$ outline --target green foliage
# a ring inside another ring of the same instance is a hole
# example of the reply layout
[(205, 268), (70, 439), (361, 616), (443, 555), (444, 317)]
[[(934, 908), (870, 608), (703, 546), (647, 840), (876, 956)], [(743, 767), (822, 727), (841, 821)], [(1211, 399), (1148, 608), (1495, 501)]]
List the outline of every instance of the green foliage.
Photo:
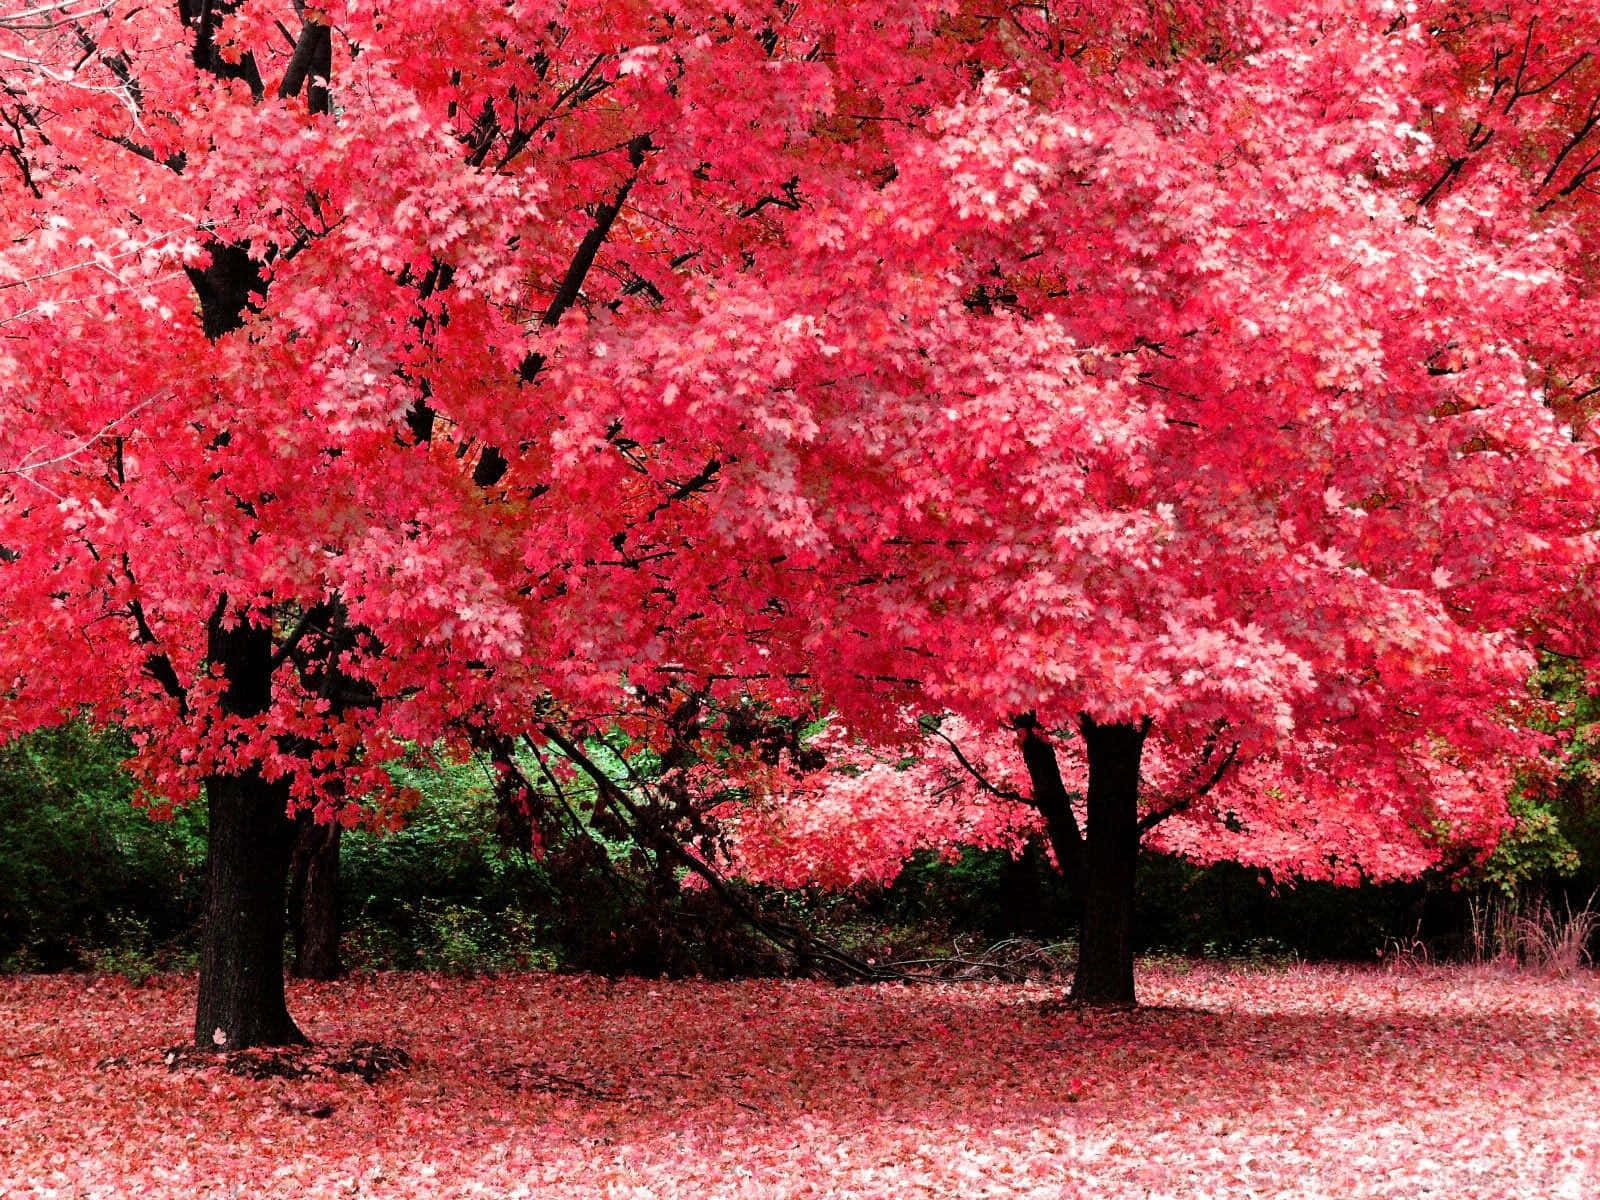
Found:
[(199, 911), (204, 857), (204, 813), (197, 808), (180, 810), (168, 821), (155, 821), (134, 806), (133, 786), (119, 763), (129, 750), (122, 736), (71, 723), (0, 746), (0, 970), (38, 970), (106, 966), (141, 974), (184, 962), (189, 932)]
[[(421, 796), (405, 827), (394, 833), (347, 832), (341, 847), (346, 960), (359, 969), (420, 969), (453, 973), (556, 968), (619, 974), (727, 976), (783, 972), (793, 965), (751, 933), (706, 889), (684, 888), (677, 860), (636, 844), (617, 814), (576, 783), (542, 826), (537, 854), (528, 819), (510, 820), (489, 769), (475, 762), (444, 766), (397, 765), (397, 782)], [(159, 822), (140, 810), (120, 762), (128, 747), (120, 736), (69, 723), (0, 748), (0, 970), (95, 969), (139, 977), (192, 963), (192, 936), (203, 898), (204, 810), (196, 805)], [(1397, 944), (1427, 944), (1430, 955), (1471, 954), (1471, 890), (1448, 878), (1386, 887), (1276, 886), (1252, 870), (1227, 864), (1207, 868), (1148, 854), (1140, 866), (1137, 926), (1143, 951), (1195, 955), (1371, 959)], [(809, 923), (865, 958), (919, 958), (1017, 938), (1059, 942), (1075, 931), (1072, 897), (1038, 845), (1016, 860), (999, 851), (971, 850), (950, 859), (922, 854), (890, 888), (841, 895), (759, 893), (769, 912)], [(1554, 905), (1576, 887), (1578, 903), (1600, 882), (1600, 703), (1567, 675), (1554, 673), (1541, 682), (1557, 694), (1576, 749), (1555, 781), (1512, 797), (1517, 827), (1475, 877), (1498, 895), (1547, 894)], [(585, 750), (618, 783), (653, 773), (653, 759), (591, 742)]]
[[(1142, 854), (1137, 881), (1135, 928), (1141, 953), (1256, 959), (1373, 959), (1399, 929), (1411, 930), (1419, 919), (1454, 919), (1448, 894), (1442, 907), (1425, 884), (1350, 889), (1326, 884), (1275, 885), (1255, 870), (1228, 863), (1202, 868), (1170, 855)], [(968, 850), (950, 861), (929, 854), (914, 860), (894, 886), (882, 893), (838, 900), (821, 914), (829, 927), (864, 954), (875, 944), (893, 946), (895, 957), (922, 957), (975, 937), (994, 943), (1017, 937), (1053, 943), (1073, 937), (1077, 924), (1072, 899), (1057, 870), (1037, 845), (1016, 860), (999, 851)]]
[(1592, 889), (1600, 877), (1600, 695), (1591, 692), (1577, 666), (1553, 658), (1541, 671), (1537, 681), (1545, 695), (1555, 700), (1561, 714), (1556, 728), (1569, 737), (1566, 756), (1556, 779), (1537, 797), (1541, 807), (1554, 816), (1561, 835), (1579, 860), (1580, 868), (1576, 887)]
[[(341, 888), (346, 958), (357, 969), (422, 969), (457, 973), (550, 968), (659, 975), (732, 975), (781, 969), (779, 957), (750, 937), (713, 897), (681, 887), (676, 871), (627, 840), (615, 824), (586, 811), (539, 856), (507, 823), (483, 763), (395, 767), (396, 782), (421, 796), (405, 827), (394, 833), (347, 832), (341, 843)], [(192, 965), (195, 925), (203, 906), (204, 808), (196, 804), (158, 822), (136, 806), (132, 784), (120, 764), (128, 749), (123, 738), (75, 724), (39, 733), (0, 749), (0, 971), (91, 969), (142, 978), (156, 971)]]
[[(390, 834), (351, 833), (344, 838), (341, 864), (349, 925), (346, 950), (353, 965), (464, 972), (560, 967), (609, 974), (723, 977), (780, 970), (780, 958), (753, 939), (714, 897), (683, 886), (674, 865), (643, 851), (604, 810), (596, 814), (575, 793), (564, 824), (552, 828), (537, 857), (523, 829), (497, 805), (493, 777), (482, 762), (433, 768), (395, 768), (396, 781), (422, 797), (404, 829)], [(606, 770), (625, 775), (620, 759), (605, 747), (590, 747)], [(650, 764), (629, 760), (635, 772)]]
[(1509, 807), (1516, 824), (1471, 879), (1514, 904), (1545, 902), (1550, 894), (1564, 894), (1567, 902), (1591, 893), (1600, 882), (1600, 697), (1591, 691), (1577, 664), (1549, 655), (1534, 677), (1534, 689), (1553, 705), (1555, 715), (1548, 727), (1564, 740), (1564, 756), (1552, 777), (1531, 780), (1510, 797)]
[(491, 779), (480, 762), (425, 768), (399, 765), (391, 770), (400, 786), (414, 789), (421, 799), (404, 828), (390, 833), (347, 832), (341, 843), (341, 887), (348, 927), (345, 935), (348, 958), (356, 968), (404, 968), (462, 973), (523, 969), (552, 963), (551, 951), (540, 946), (541, 929), (533, 913), (543, 906), (549, 889), (541, 871), (527, 854), (513, 849), (498, 833)]
[(192, 967), (191, 955), (175, 951), (171, 946), (158, 946), (148, 921), (134, 915), (118, 913), (107, 919), (103, 944), (86, 945), (82, 951), (83, 964), (95, 972), (119, 975), (140, 984), (163, 970)]
[(1136, 929), (1144, 950), (1171, 954), (1250, 959), (1371, 960), (1402, 930), (1409, 933), (1420, 921), (1433, 919), (1437, 904), (1433, 889), (1421, 882), (1350, 888), (1321, 882), (1277, 882), (1257, 870), (1228, 862), (1200, 867), (1176, 857), (1149, 853), (1141, 858), (1138, 879)]
[(947, 942), (962, 934), (975, 933), (996, 941), (1013, 936), (1055, 938), (1073, 929), (1076, 921), (1067, 887), (1036, 842), (1018, 859), (1003, 851), (970, 849), (949, 860), (931, 852), (917, 855), (883, 896), (880, 908), (890, 923), (939, 933)]
[(459, 975), (554, 969), (560, 965), (554, 951), (542, 946), (537, 920), (514, 905), (491, 913), (471, 904), (426, 899), (400, 914), (403, 925), (381, 925), (370, 919), (360, 921), (344, 935), (347, 955), (359, 967), (399, 967)]
[(1544, 877), (1570, 877), (1577, 873), (1582, 864), (1578, 851), (1569, 839), (1564, 824), (1559, 792), (1547, 801), (1521, 791), (1510, 797), (1509, 806), (1516, 825), (1503, 838), (1478, 872), (1483, 882), (1508, 898), (1514, 896), (1531, 882)]

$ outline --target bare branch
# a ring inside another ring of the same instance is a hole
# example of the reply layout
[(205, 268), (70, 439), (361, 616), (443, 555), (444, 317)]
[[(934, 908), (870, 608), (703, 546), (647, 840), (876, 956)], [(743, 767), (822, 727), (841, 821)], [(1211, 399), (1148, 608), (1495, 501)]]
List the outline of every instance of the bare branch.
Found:
[[(1234, 742), (1211, 774), (1190, 792), (1178, 798), (1168, 800), (1158, 808), (1154, 808), (1139, 821), (1138, 829), (1141, 834), (1173, 816), (1186, 810), (1213, 790), (1236, 760), (1240, 743)], [(1207, 738), (1207, 746), (1200, 759), (1200, 765), (1204, 765), (1214, 753), (1216, 742), (1216, 733)]]
[(1010, 789), (997, 786), (982, 773), (968, 758), (957, 743), (939, 728), (930, 724), (924, 730), (943, 741), (948, 745), (957, 761), (978, 784), (983, 791), (1005, 800), (1018, 803), (1029, 804), (1029, 799)]

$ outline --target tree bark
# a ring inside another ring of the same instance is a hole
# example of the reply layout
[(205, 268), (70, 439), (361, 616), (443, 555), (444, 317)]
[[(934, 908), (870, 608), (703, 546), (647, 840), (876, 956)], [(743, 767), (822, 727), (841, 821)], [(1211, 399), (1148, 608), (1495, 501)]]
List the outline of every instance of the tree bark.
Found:
[(1084, 840), (1071, 806), (1071, 798), (1064, 784), (1054, 746), (1040, 730), (1033, 714), (1024, 714), (1013, 720), (1013, 727), (1019, 732), (1022, 752), (1029, 775), (1034, 805), (1045, 819), (1046, 832), (1059, 869), (1065, 879), (1076, 906), (1085, 872), (1085, 855)]
[[(203, 1049), (238, 1049), (251, 1046), (304, 1043), (306, 1039), (288, 1014), (284, 989), (285, 890), (297, 827), (287, 814), (288, 784), (266, 780), (255, 767), (236, 773), (211, 775), (206, 781), (209, 820), (207, 862), (207, 906), (201, 942), (200, 980), (194, 1030), (196, 1045)], [(229, 715), (254, 717), (267, 710), (271, 695), (272, 639), (270, 630), (243, 624), (226, 628), (227, 600), (224, 596), (209, 624), (208, 660), (221, 668), (226, 685), (220, 708)]]
[[(196, 1045), (203, 1049), (238, 1049), (251, 1046), (302, 1043), (306, 1040), (287, 1012), (284, 985), (285, 890), (295, 839), (295, 825), (288, 815), (288, 785), (268, 780), (254, 767), (207, 777), (205, 784), (209, 814), (206, 909), (201, 938), (201, 967), (194, 1031)], [(226, 684), (219, 708), (226, 716), (255, 717), (269, 709), (274, 664), (272, 630), (244, 622), (229, 627), (230, 600), (224, 593), (207, 624), (207, 661), (221, 670)], [(186, 267), (200, 304), (203, 333), (212, 343), (244, 325), (252, 295), (266, 291), (266, 279), (245, 242), (228, 243), (209, 241), (210, 261), (205, 267)], [(222, 79), (244, 79), (257, 103), (265, 90), (252, 54), (227, 57), (220, 37), (224, 18), (238, 7), (238, 0), (178, 0), (180, 19), (193, 33), (192, 57), (196, 67)], [(223, 430), (216, 444), (226, 445), (233, 431)]]
[(291, 971), (298, 978), (329, 980), (341, 977), (344, 971), (340, 954), (340, 925), (338, 904), (341, 827), (337, 822), (317, 822), (309, 812), (299, 817), (296, 843), (291, 860), (289, 890), (289, 910), (294, 949)]
[(287, 1012), (284, 984), (284, 896), (295, 826), (286, 815), (287, 789), (282, 783), (270, 783), (255, 773), (212, 776), (206, 781), (210, 819), (207, 859), (207, 906), (202, 941), (199, 993), (195, 1021), (195, 1044), (202, 1049), (231, 1050), (254, 1046), (304, 1043), (306, 1039)]
[(1079, 956), (1072, 991), (1073, 1001), (1093, 1006), (1130, 1007), (1136, 1004), (1132, 946), (1135, 871), (1140, 838), (1137, 807), (1142, 749), (1149, 723), (1102, 725), (1085, 716), (1080, 726), (1086, 745), (1088, 766), (1087, 817), (1084, 844), (1083, 909)]

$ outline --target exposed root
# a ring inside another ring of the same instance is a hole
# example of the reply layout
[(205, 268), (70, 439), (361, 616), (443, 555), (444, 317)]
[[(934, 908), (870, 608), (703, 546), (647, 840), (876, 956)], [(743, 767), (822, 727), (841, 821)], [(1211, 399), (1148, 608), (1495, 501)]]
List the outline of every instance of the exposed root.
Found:
[(218, 1067), (231, 1074), (252, 1079), (282, 1078), (297, 1079), (327, 1073), (354, 1074), (371, 1084), (394, 1070), (408, 1069), (411, 1065), (410, 1055), (401, 1048), (368, 1041), (358, 1041), (346, 1046), (299, 1046), (257, 1047), (223, 1052), (203, 1050), (190, 1045), (173, 1046), (163, 1052), (162, 1059), (169, 1070), (200, 1070)]

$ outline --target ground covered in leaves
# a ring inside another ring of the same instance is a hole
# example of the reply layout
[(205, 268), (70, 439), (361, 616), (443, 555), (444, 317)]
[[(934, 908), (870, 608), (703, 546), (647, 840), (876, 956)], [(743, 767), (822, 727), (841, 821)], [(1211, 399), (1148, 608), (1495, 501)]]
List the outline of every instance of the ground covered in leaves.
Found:
[(811, 982), (667, 983), (545, 976), (461, 980), (401, 974), (295, 988), (291, 1005), (320, 1048), (264, 1070), (170, 1053), (186, 1029), (193, 980), (126, 981), (62, 976), (0, 979), (0, 1195), (79, 1197), (522, 1196), (535, 1197), (1152, 1197), (1595, 1197), (1600, 1188), (1600, 979), (1548, 980), (1480, 971), (1245, 970), (1168, 965), (1144, 974), (1145, 1011), (1088, 1015), (1051, 1005), (1044, 987), (978, 984), (836, 988)]

